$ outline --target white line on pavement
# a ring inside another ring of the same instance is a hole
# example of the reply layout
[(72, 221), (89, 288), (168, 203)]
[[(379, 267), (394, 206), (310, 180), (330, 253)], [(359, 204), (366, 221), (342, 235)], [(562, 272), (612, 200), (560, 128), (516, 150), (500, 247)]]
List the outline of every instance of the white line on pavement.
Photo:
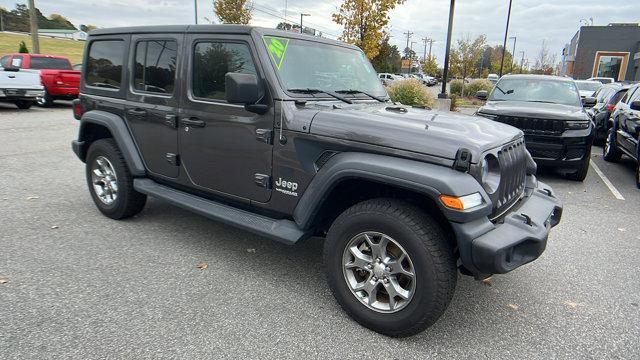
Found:
[(592, 160), (590, 164), (592, 167), (600, 177), (609, 189), (616, 199), (621, 200), (625, 200), (623, 196), (622, 195), (611, 182), (593, 161)]

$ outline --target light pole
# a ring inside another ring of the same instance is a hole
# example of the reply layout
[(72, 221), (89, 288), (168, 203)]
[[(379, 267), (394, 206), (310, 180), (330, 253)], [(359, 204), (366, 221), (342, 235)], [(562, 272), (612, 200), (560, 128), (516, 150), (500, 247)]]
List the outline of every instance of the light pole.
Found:
[(303, 17), (306, 16), (312, 16), (309, 14), (305, 13), (301, 13), (300, 16), (300, 32), (302, 35), (303, 31)]
[(195, 24), (198, 24), (198, 12), (197, 5), (198, 7), (197, 1), (198, 0), (194, 0), (194, 10)]
[(503, 44), (502, 53), (501, 65), (500, 68), (499, 77), (501, 77), (503, 73), (504, 60), (506, 47), (510, 17), (511, 10), (512, 6), (512, 0), (509, 0), (509, 5), (507, 19)]
[(520, 73), (524, 72), (523, 71), (524, 61), (524, 57), (525, 53), (524, 51), (520, 51), (521, 55), (522, 54), (520, 66)]
[(512, 58), (510, 70), (513, 74), (513, 70), (515, 61), (515, 57), (516, 51), (515, 53), (517, 37), (515, 36), (511, 37), (509, 37), (509, 39), (513, 39), (513, 43)]
[(438, 98), (442, 99), (446, 99), (446, 88), (448, 76), (449, 61), (450, 55), (450, 50), (452, 34), (453, 20), (455, 4), (455, 0), (451, 0), (450, 5), (449, 20), (447, 34), (447, 39), (445, 51), (445, 55), (443, 73), (443, 78), (442, 89), (440, 94), (438, 94)]

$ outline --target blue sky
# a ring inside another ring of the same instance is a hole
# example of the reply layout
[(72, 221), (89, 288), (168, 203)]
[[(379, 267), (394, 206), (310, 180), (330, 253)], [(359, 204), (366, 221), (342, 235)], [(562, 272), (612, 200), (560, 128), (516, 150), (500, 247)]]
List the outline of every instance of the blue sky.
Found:
[[(509, 35), (517, 37), (516, 57), (520, 59), (520, 51), (525, 51), (525, 58), (534, 62), (543, 40), (548, 44), (551, 53), (557, 53), (558, 59), (563, 45), (568, 42), (578, 29), (581, 19), (593, 18), (595, 25), (606, 25), (611, 22), (640, 22), (640, 0), (514, 0)], [(194, 22), (194, 0), (36, 0), (36, 5), (46, 14), (59, 13), (67, 17), (75, 24), (93, 24), (104, 27), (158, 24), (182, 24)], [(449, 6), (448, 0), (406, 0), (405, 4), (398, 6), (390, 15), (390, 31), (393, 43), (404, 49), (407, 39), (402, 33), (409, 30), (415, 33), (411, 40), (416, 42), (414, 49), (421, 55), (423, 51), (422, 38), (430, 37), (436, 40), (432, 48), (440, 63), (443, 59)], [(321, 31), (331, 38), (341, 33), (341, 28), (332, 22), (330, 14), (336, 11), (342, 0), (253, 0), (254, 7), (252, 24), (262, 26), (273, 27), (285, 17), (285, 4), (287, 17), (292, 22), (298, 22), (300, 12), (312, 14), (303, 21)], [(509, 0), (457, 0), (454, 27), (454, 40), (464, 35), (476, 36), (480, 34), (486, 34), (490, 45), (502, 44)], [(211, 0), (198, 0), (199, 22), (208, 22), (205, 18), (214, 19)], [(16, 2), (25, 3), (20, 0), (0, 0), (0, 5), (11, 9)], [(512, 39), (507, 45), (510, 50), (513, 45)]]

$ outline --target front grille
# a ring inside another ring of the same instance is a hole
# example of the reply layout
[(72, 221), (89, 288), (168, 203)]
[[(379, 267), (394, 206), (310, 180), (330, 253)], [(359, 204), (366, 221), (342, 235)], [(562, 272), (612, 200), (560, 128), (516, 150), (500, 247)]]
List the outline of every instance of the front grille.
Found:
[(497, 216), (510, 207), (513, 203), (519, 199), (524, 190), (526, 179), (526, 168), (527, 158), (524, 139), (521, 139), (505, 146), (497, 152), (497, 157), (500, 164), (501, 174), (500, 184), (497, 190), (490, 196), (494, 205), (493, 214)]
[(521, 130), (526, 134), (543, 135), (561, 135), (565, 128), (565, 123), (563, 120), (547, 119), (500, 115), (494, 120), (496, 121), (513, 126)]

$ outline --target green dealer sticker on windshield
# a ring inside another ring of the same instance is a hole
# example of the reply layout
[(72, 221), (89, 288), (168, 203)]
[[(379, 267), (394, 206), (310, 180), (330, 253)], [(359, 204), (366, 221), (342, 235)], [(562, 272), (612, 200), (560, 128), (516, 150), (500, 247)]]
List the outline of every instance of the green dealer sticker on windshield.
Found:
[(267, 50), (271, 57), (277, 69), (280, 70), (288, 47), (289, 39), (269, 36), (263, 36), (263, 39), (267, 48)]

